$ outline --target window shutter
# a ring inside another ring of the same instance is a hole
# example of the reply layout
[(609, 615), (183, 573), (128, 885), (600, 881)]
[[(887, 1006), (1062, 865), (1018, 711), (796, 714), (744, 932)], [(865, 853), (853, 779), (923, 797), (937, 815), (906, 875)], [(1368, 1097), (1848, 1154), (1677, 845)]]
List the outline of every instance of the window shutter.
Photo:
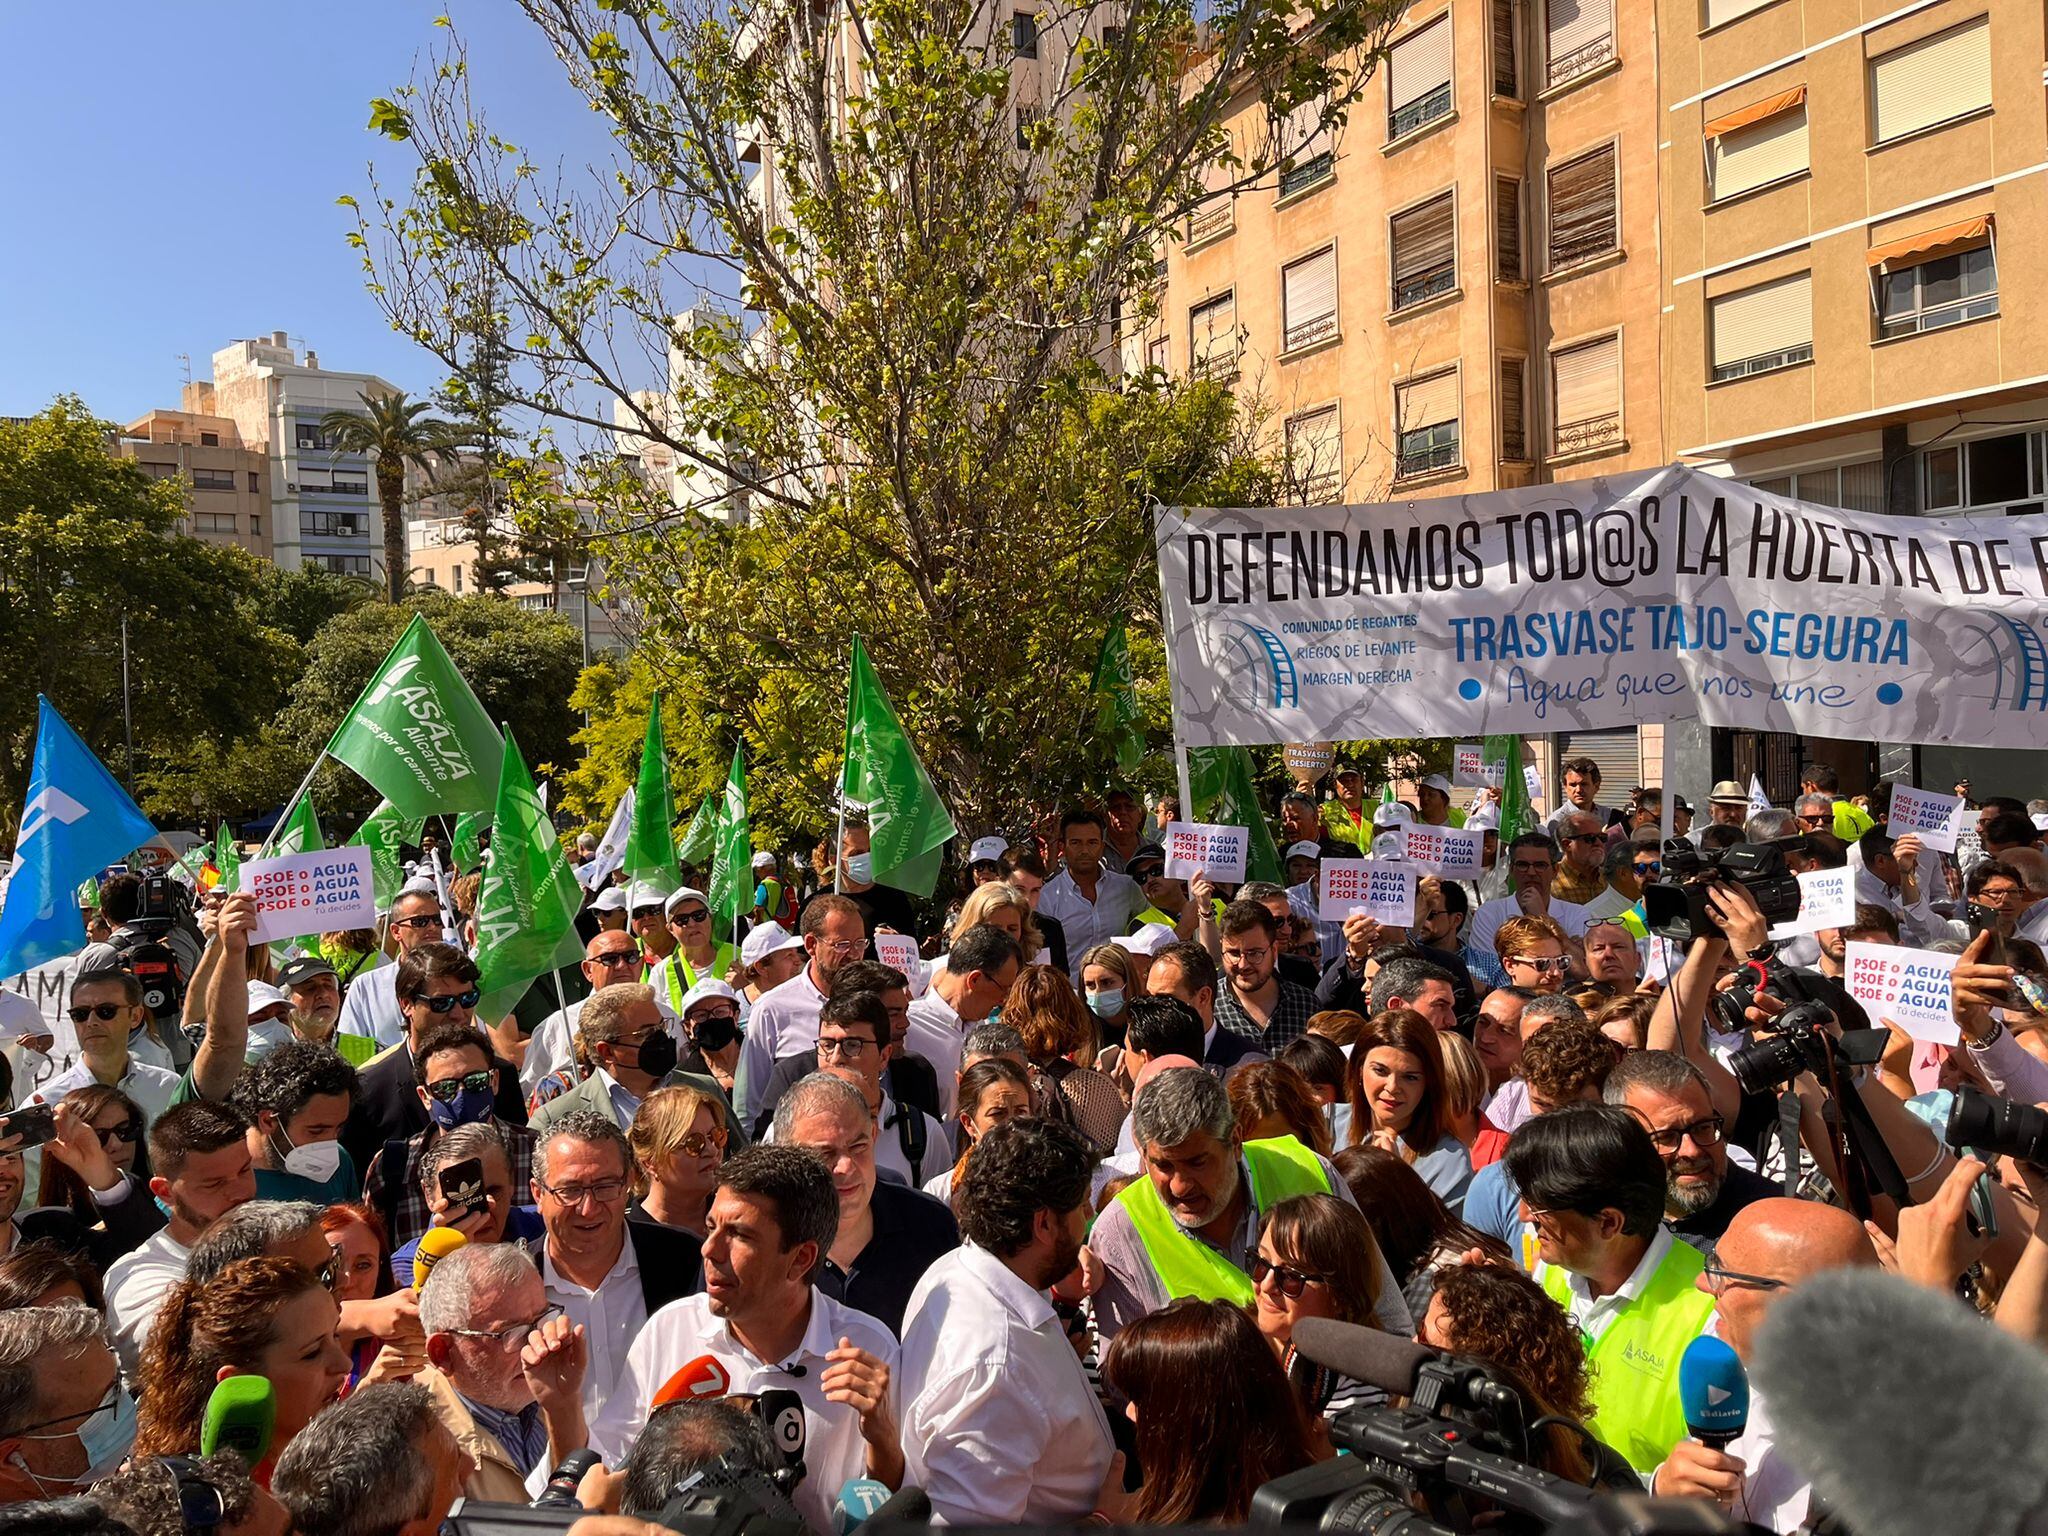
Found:
[(1309, 502), (1327, 501), (1335, 497), (1343, 483), (1341, 437), (1338, 409), (1334, 404), (1290, 419), (1286, 426), (1286, 444), (1288, 473), (1295, 489)]
[(1711, 29), (1743, 16), (1768, 4), (1771, 0), (1705, 0), (1704, 12), (1706, 28)]
[(1510, 98), (1518, 98), (1520, 93), (1517, 63), (1516, 8), (1515, 0), (1492, 0), (1493, 89), (1496, 94)]
[(1396, 45), (1391, 51), (1389, 66), (1389, 101), (1391, 110), (1396, 112), (1449, 85), (1451, 69), (1451, 32), (1449, 16), (1445, 15)]
[(1392, 218), (1394, 309), (1400, 309), (1451, 287), (1455, 280), (1455, 232), (1452, 195), (1448, 192)]
[(1502, 357), (1499, 361), (1499, 382), (1497, 401), (1500, 424), (1502, 458), (1508, 460), (1527, 459), (1526, 416), (1524, 396), (1525, 374), (1525, 360), (1518, 357)]
[(1233, 290), (1199, 305), (1191, 312), (1191, 372), (1226, 371), (1236, 362), (1238, 344)]
[(1426, 378), (1397, 385), (1397, 432), (1408, 432), (1459, 420), (1458, 372), (1454, 367)]
[(1572, 452), (1608, 439), (1618, 428), (1618, 420), (1611, 429), (1599, 425), (1619, 413), (1620, 360), (1619, 337), (1610, 335), (1553, 353), (1552, 360), (1555, 405), (1554, 418), (1558, 452)]
[(1860, 464), (1842, 466), (1839, 504), (1845, 509), (1874, 514), (1884, 512), (1885, 488), (1882, 461), (1870, 461)]
[(1232, 227), (1234, 220), (1234, 195), (1221, 190), (1230, 186), (1238, 173), (1236, 169), (1213, 160), (1205, 164), (1201, 175), (1205, 196), (1189, 216), (1189, 241), (1198, 241)]
[(1813, 337), (1810, 271), (1800, 273), (1711, 300), (1711, 325), (1712, 363), (1717, 370), (1743, 361), (1811, 347)]
[(1610, 143), (1549, 170), (1549, 225), (1548, 268), (1554, 272), (1614, 249), (1617, 241), (1615, 147)]
[(1325, 339), (1337, 331), (1335, 248), (1328, 247), (1282, 268), (1284, 341), (1282, 349), (1290, 351)]
[(1603, 62), (1612, 52), (1613, 0), (1546, 0), (1546, 60), (1550, 85), (1558, 85)]
[(1505, 282), (1519, 282), (1524, 280), (1520, 203), (1522, 183), (1518, 177), (1501, 175), (1496, 177), (1496, 224), (1497, 278)]
[(1876, 141), (1882, 143), (1991, 105), (1989, 20), (1980, 19), (1880, 56), (1870, 62), (1872, 108)]
[(1807, 110), (1802, 106), (1706, 141), (1710, 196), (1715, 199), (1725, 198), (1806, 170), (1809, 165)]

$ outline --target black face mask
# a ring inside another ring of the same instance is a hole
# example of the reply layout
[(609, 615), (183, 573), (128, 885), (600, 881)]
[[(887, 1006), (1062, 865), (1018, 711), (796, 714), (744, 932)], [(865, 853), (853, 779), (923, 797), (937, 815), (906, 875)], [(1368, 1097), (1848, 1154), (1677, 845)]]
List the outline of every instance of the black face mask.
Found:
[(674, 1037), (665, 1029), (648, 1038), (638, 1048), (636, 1064), (641, 1071), (658, 1080), (667, 1076), (677, 1066), (678, 1052)]
[(693, 1040), (699, 1049), (706, 1051), (718, 1051), (730, 1045), (740, 1036), (737, 1016), (720, 1014), (706, 1017), (695, 1022), (691, 1027)]

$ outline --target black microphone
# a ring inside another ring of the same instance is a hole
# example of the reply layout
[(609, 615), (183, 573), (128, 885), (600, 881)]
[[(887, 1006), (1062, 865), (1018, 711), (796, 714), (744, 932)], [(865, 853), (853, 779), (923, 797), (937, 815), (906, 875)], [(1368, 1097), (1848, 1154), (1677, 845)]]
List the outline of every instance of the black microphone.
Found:
[(1291, 1338), (1296, 1349), (1310, 1360), (1341, 1375), (1395, 1395), (1412, 1396), (1422, 1365), (1441, 1358), (1439, 1351), (1395, 1334), (1327, 1318), (1303, 1317), (1293, 1326)]
[(878, 1525), (895, 1522), (928, 1523), (932, 1514), (932, 1502), (927, 1492), (917, 1486), (905, 1486), (885, 1501), (862, 1524), (874, 1523)]
[(807, 1422), (802, 1398), (794, 1390), (783, 1388), (766, 1388), (756, 1394), (756, 1413), (765, 1425), (782, 1456), (785, 1468), (802, 1474), (807, 1437)]
[(577, 1506), (577, 1489), (585, 1474), (601, 1460), (598, 1454), (588, 1449), (580, 1449), (567, 1454), (551, 1473), (543, 1490), (531, 1503), (532, 1508), (570, 1508)]
[(2048, 1527), (2048, 1360), (2038, 1348), (1992, 1327), (1949, 1297), (1873, 1269), (1837, 1270), (1802, 1284), (1771, 1308), (1759, 1332), (1750, 1370), (1758, 1397), (1768, 1411), (1777, 1448), (1857, 1536), (2004, 1536)]

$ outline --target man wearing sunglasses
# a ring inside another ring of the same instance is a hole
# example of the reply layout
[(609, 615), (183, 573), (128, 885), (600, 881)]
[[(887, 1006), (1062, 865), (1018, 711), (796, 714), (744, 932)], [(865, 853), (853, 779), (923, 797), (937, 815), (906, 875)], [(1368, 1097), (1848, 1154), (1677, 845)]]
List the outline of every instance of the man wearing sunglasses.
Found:
[(1606, 1103), (1628, 1109), (1644, 1125), (1667, 1169), (1666, 1218), (1675, 1234), (1712, 1260), (1716, 1245), (1740, 1210), (1775, 1194), (1775, 1184), (1729, 1159), (1723, 1118), (1714, 1109), (1705, 1076), (1680, 1054), (1658, 1050), (1628, 1052), (1610, 1074), (1602, 1091)]
[(651, 963), (667, 958), (676, 947), (675, 935), (666, 924), (666, 897), (658, 887), (644, 882), (638, 882), (629, 887), (627, 895), (628, 928), (639, 940)]
[(82, 971), (73, 981), (68, 1011), (78, 1043), (80, 1059), (42, 1085), (33, 1102), (56, 1103), (73, 1090), (96, 1083), (120, 1089), (141, 1107), (148, 1122), (169, 1107), (180, 1081), (174, 1072), (135, 1059), (130, 1048), (131, 1036), (143, 1027), (146, 1018), (140, 984), (132, 974), (119, 968)]
[[(356, 976), (347, 989), (338, 1029), (339, 1033), (371, 1037), (382, 1049), (396, 1044), (406, 1032), (406, 1017), (396, 992), (397, 966), (383, 965)], [(431, 882), (416, 880), (408, 884), (394, 901), (386, 925), (399, 962), (426, 945), (441, 943), (446, 936), (440, 898)]]
[[(546, 1079), (554, 1078), (564, 1092), (580, 1079), (572, 1045), (588, 995), (547, 1016), (532, 1032), (519, 1073), (520, 1089), (530, 1103)], [(646, 966), (640, 939), (626, 929), (601, 930), (585, 943), (585, 957), (578, 967), (592, 994), (610, 985), (641, 982)], [(657, 992), (657, 1004), (667, 1018), (673, 1016)]]
[(1604, 825), (1590, 813), (1576, 811), (1558, 819), (1557, 842), (1563, 857), (1551, 882), (1551, 893), (1558, 899), (1580, 905), (1590, 902), (1606, 888), (1604, 862), (1609, 842)]
[[(1818, 1202), (1772, 1197), (1756, 1201), (1734, 1215), (1717, 1252), (1695, 1284), (1712, 1299), (1713, 1331), (1748, 1365), (1758, 1330), (1770, 1309), (1794, 1289), (1821, 1274), (1838, 1269), (1876, 1265), (1878, 1258), (1861, 1224), (1848, 1211)], [(1767, 1403), (1752, 1390), (1745, 1430), (1723, 1450), (1713, 1450), (1687, 1438), (1679, 1441), (1646, 1481), (1655, 1495), (1705, 1497), (1727, 1510), (1735, 1519), (1772, 1532), (1793, 1532), (1806, 1528), (1811, 1492), (1809, 1481), (1778, 1453)]]
[(677, 947), (650, 970), (646, 980), (666, 1002), (673, 1017), (681, 1016), (683, 997), (702, 979), (728, 979), (736, 955), (728, 935), (716, 935), (708, 899), (702, 892), (683, 886), (669, 896), (663, 906), (668, 930)]
[(1588, 918), (1584, 907), (1554, 896), (1551, 889), (1559, 858), (1557, 846), (1546, 833), (1537, 832), (1516, 837), (1506, 851), (1510, 888), (1506, 895), (1483, 902), (1474, 913), (1467, 934), (1465, 960), (1473, 976), (1489, 985), (1499, 985), (1509, 980), (1496, 953), (1494, 940), (1502, 923), (1517, 916), (1555, 918), (1569, 938), (1582, 935)]
[[(690, 1086), (722, 1103), (725, 1095), (713, 1078), (679, 1071), (678, 1027), (658, 1004), (659, 991), (653, 986), (621, 981), (601, 988), (584, 1002), (578, 1025), (594, 1071), (581, 1084), (535, 1108), (531, 1123), (534, 1134), (544, 1136), (555, 1122), (584, 1109), (603, 1114), (623, 1130), (630, 1128), (645, 1097), (664, 1086)], [(736, 1118), (728, 1105), (724, 1109), (727, 1133), (745, 1144)]]

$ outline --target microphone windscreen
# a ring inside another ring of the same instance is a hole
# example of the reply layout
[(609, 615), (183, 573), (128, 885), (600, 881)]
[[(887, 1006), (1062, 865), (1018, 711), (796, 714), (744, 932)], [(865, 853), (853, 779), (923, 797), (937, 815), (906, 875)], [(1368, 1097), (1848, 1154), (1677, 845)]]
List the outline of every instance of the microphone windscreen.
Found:
[(706, 1355), (695, 1358), (677, 1370), (657, 1391), (650, 1404), (650, 1411), (676, 1401), (714, 1399), (727, 1395), (730, 1387), (730, 1377), (724, 1367), (713, 1357)]
[(268, 1454), (275, 1426), (276, 1404), (274, 1389), (267, 1376), (244, 1374), (227, 1377), (214, 1387), (204, 1410), (200, 1436), (200, 1454), (207, 1457), (223, 1449), (237, 1452), (249, 1468), (255, 1468)]
[(1679, 1390), (1683, 1415), (1691, 1438), (1702, 1441), (1717, 1439), (1724, 1445), (1743, 1434), (1749, 1415), (1749, 1386), (1746, 1371), (1732, 1347), (1717, 1337), (1703, 1334), (1686, 1347), (1679, 1362)]
[(416, 1291), (424, 1285), (433, 1267), (442, 1259), (467, 1244), (466, 1235), (453, 1227), (434, 1227), (423, 1234), (416, 1245), (413, 1263), (413, 1287)]
[(926, 1491), (916, 1486), (905, 1486), (890, 1497), (870, 1518), (876, 1525), (885, 1525), (896, 1522), (929, 1523), (933, 1510), (932, 1501)]
[(1420, 1366), (1440, 1356), (1438, 1351), (1395, 1334), (1326, 1318), (1305, 1317), (1294, 1323), (1291, 1340), (1300, 1353), (1313, 1362), (1359, 1382), (1398, 1395), (1412, 1395)]
[(1950, 1298), (1872, 1268), (1832, 1272), (1803, 1283), (1772, 1307), (1758, 1333), (1750, 1374), (1771, 1421), (1777, 1448), (1858, 1536), (2014, 1536), (2031, 1517), (2037, 1522), (2048, 1491), (2048, 1361), (2040, 1350), (1994, 1328)]
[(869, 1478), (854, 1478), (844, 1484), (834, 1504), (833, 1513), (838, 1536), (847, 1536), (886, 1504), (892, 1493), (885, 1483)]

